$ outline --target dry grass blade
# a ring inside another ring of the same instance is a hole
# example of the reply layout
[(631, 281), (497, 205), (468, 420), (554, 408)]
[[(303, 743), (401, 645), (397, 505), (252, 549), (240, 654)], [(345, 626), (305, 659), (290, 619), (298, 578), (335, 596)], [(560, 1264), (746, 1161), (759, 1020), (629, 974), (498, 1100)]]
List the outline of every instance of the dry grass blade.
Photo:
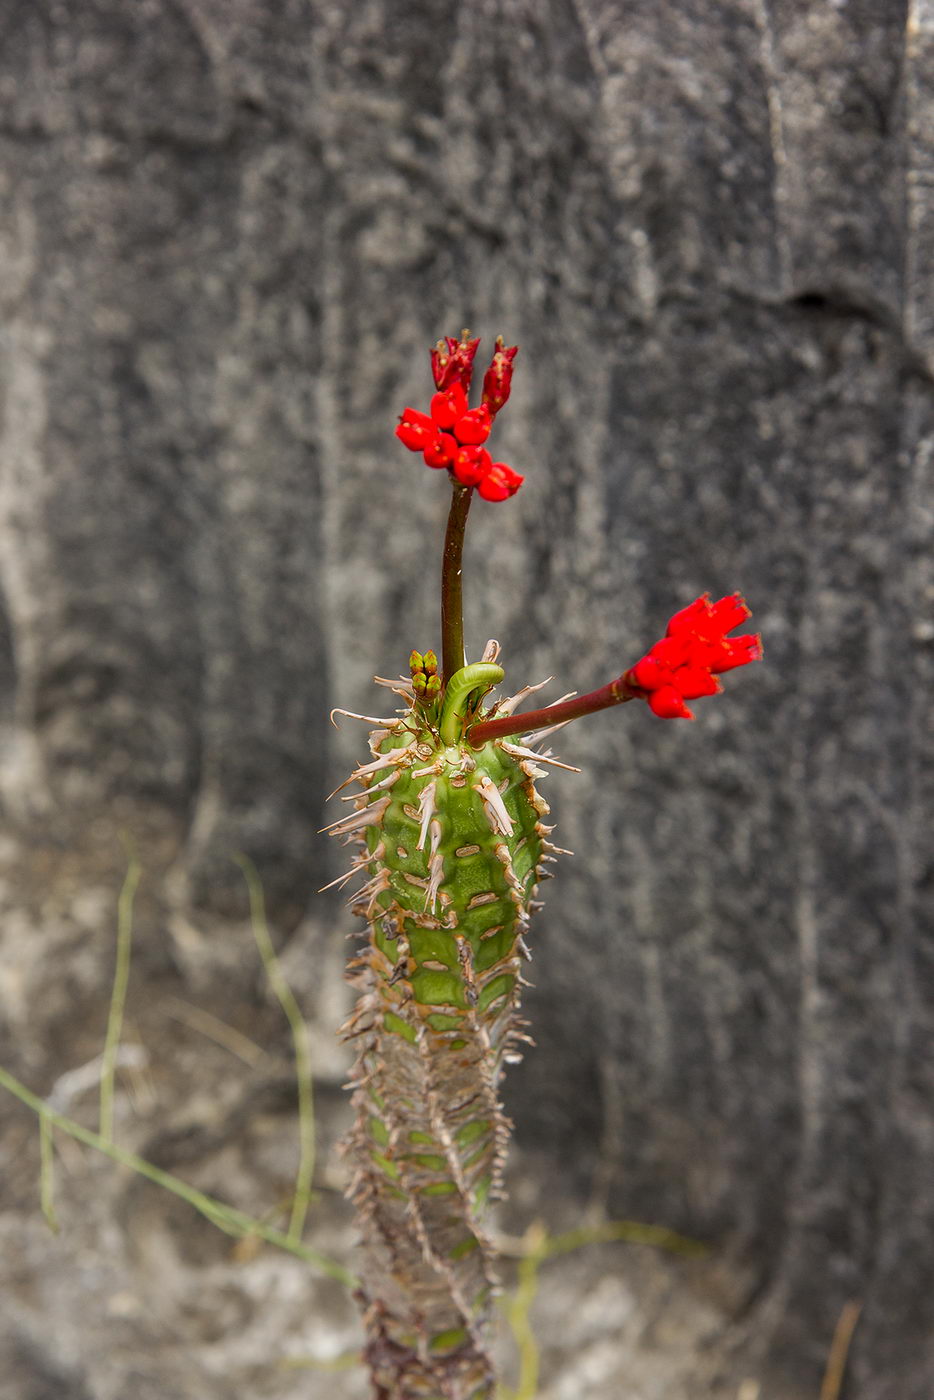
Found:
[(171, 997), (166, 999), (166, 1015), (190, 1027), (234, 1055), (250, 1067), (255, 1068), (270, 1059), (268, 1053), (243, 1033), (205, 1010), (177, 997)]
[(841, 1311), (835, 1330), (825, 1373), (820, 1392), (820, 1400), (838, 1400), (841, 1392), (852, 1339), (862, 1308), (861, 1302), (851, 1300), (845, 1304)]

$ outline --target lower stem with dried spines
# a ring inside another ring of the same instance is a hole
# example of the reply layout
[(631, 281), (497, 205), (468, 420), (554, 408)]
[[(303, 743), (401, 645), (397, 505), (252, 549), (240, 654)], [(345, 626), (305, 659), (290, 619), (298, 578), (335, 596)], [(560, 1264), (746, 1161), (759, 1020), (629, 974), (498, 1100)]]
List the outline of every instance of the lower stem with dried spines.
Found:
[(361, 995), (344, 1033), (358, 1048), (353, 1074), (355, 1125), (344, 1147), (352, 1163), (351, 1197), (358, 1211), (364, 1257), (361, 1292), (375, 1400), (491, 1400), (494, 1387), (488, 1332), (497, 1278), (485, 1224), (489, 1203), (502, 1193), (502, 1174), (510, 1128), (499, 1100), (498, 1085), (504, 1061), (516, 1058), (525, 1025), (517, 1016), (528, 922), (549, 845), (541, 817), (549, 810), (535, 789), (535, 755), (508, 744), (444, 743), (415, 705), (405, 717), (370, 736), (374, 761), (355, 775), (365, 790), (335, 830), (364, 846), (353, 867), (368, 877), (354, 907), (368, 919), (367, 943), (351, 964), (351, 980)]
[(494, 1068), (500, 1051), (480, 1022), (455, 1034), (422, 1026), (409, 1037), (387, 1018), (381, 987), (387, 977), (380, 950), (371, 944), (360, 979), (366, 987), (349, 1031), (363, 1041), (354, 1076), (356, 1121), (348, 1146), (356, 1166), (349, 1193), (357, 1208), (365, 1257), (361, 1295), (368, 1335), (367, 1356), (377, 1393), (402, 1400), (482, 1400), (492, 1395), (493, 1375), (488, 1356), (487, 1321), (495, 1284), (492, 1253), (482, 1224), (487, 1201), (501, 1189), (501, 1173), (509, 1130), (497, 1097)]

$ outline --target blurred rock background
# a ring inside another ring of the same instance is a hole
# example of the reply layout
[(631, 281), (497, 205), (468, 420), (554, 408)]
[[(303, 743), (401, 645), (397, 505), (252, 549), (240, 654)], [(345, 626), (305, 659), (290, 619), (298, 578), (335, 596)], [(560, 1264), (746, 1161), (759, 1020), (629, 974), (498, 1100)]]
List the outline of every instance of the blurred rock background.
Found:
[[(139, 1049), (116, 1102), (119, 1140), (256, 1215), (287, 1196), (296, 1149), (289, 1039), (253, 948), (238, 850), (256, 861), (286, 968), (313, 1026), (324, 1147), (346, 1122), (337, 1027), (349, 915), (317, 889), (341, 868), (323, 835), (324, 799), (364, 748), (363, 727), (327, 725), (330, 706), (377, 712), (371, 674), (396, 674), (412, 648), (437, 644), (435, 582), (447, 492), (391, 436), (396, 414), (428, 396), (427, 346), (464, 325), (523, 347), (498, 447), (528, 481), (508, 506), (476, 506), (469, 539), (468, 649), (500, 638), (510, 679), (588, 690), (636, 659), (670, 613), (702, 591), (746, 593), (765, 638), (767, 665), (736, 674), (695, 725), (662, 724), (636, 705), (565, 730), (559, 753), (585, 771), (548, 779), (561, 844), (571, 846), (537, 924), (530, 1010), (538, 1045), (505, 1088), (518, 1133), (507, 1229), (621, 1215), (678, 1228), (713, 1245), (704, 1266), (611, 1247), (552, 1264), (537, 1320), (545, 1342), (540, 1400), (815, 1400), (841, 1308), (860, 1302), (844, 1400), (929, 1400), (934, 1390), (934, 958), (931, 941), (932, 456), (934, 452), (934, 0), (132, 0), (4, 0), (0, 7), (0, 900), (0, 1062), (94, 1127), (93, 1073), (62, 1078), (100, 1053), (128, 831), (142, 859), (127, 1037)], [(363, 1397), (361, 1374), (290, 1368), (282, 1359), (332, 1358), (358, 1344), (354, 1311), (338, 1287), (269, 1249), (247, 1258), (185, 1206), (60, 1140), (57, 1237), (37, 1214), (37, 1124), (4, 1095), (0, 1203), (0, 1400)], [(310, 1237), (346, 1260), (353, 1240), (334, 1159), (322, 1148)]]

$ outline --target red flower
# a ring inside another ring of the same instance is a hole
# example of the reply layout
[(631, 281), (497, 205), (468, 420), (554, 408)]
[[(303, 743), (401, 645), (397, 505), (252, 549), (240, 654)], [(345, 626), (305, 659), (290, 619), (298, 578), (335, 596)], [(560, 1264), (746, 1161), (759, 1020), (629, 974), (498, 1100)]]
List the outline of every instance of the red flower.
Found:
[(756, 633), (727, 638), (726, 633), (751, 615), (740, 594), (730, 595), (713, 604), (706, 593), (672, 617), (663, 639), (656, 643), (642, 659), (625, 674), (626, 685), (647, 699), (652, 712), (664, 718), (694, 718), (685, 702), (721, 690), (716, 675), (761, 658), (763, 653), (761, 639)]
[(483, 403), (471, 410), (468, 398), (473, 362), (480, 339), (470, 340), (466, 331), (459, 342), (448, 336), (430, 353), (437, 391), (431, 399), (429, 415), (409, 407), (405, 409), (395, 430), (398, 438), (412, 451), (421, 451), (427, 466), (437, 469), (448, 468), (462, 485), (477, 487), (481, 496), (488, 501), (502, 501), (515, 494), (524, 479), (504, 463), (495, 463), (483, 446), (490, 434), (494, 417), (509, 397), (513, 361), (518, 347), (505, 347), (502, 337), (498, 337), (493, 359), (484, 377)]

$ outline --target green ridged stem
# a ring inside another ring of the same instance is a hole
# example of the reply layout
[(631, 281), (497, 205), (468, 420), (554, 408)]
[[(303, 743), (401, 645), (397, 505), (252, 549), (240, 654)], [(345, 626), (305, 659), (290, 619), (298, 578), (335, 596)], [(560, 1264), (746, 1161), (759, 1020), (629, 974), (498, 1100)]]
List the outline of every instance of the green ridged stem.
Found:
[(489, 1204), (501, 1195), (509, 1127), (498, 1092), (502, 1071), (520, 1055), (524, 1024), (518, 1014), (529, 921), (551, 848), (543, 821), (549, 809), (536, 790), (533, 754), (496, 742), (474, 747), (464, 729), (473, 725), (483, 692), (504, 679), (502, 667), (485, 661), (455, 670), (447, 683), (439, 722), (418, 702), (405, 716), (370, 735), (373, 759), (354, 775), (365, 791), (348, 823), (359, 830), (360, 851), (354, 864), (366, 880), (353, 907), (369, 921), (367, 942), (351, 964), (351, 978), (360, 995), (345, 1031), (358, 1050), (352, 1077), (356, 1122), (346, 1145), (355, 1169), (349, 1193), (357, 1208), (365, 1259), (360, 1294), (367, 1330), (367, 1358), (378, 1394), (429, 1400), (494, 1400), (495, 1380), (489, 1351), (496, 1263), (487, 1231)]
[(472, 664), (460, 669), (447, 681), (440, 719), (440, 738), (446, 746), (454, 746), (460, 742), (469, 698), (476, 690), (487, 690), (504, 680), (505, 672), (497, 664), (480, 662)]

